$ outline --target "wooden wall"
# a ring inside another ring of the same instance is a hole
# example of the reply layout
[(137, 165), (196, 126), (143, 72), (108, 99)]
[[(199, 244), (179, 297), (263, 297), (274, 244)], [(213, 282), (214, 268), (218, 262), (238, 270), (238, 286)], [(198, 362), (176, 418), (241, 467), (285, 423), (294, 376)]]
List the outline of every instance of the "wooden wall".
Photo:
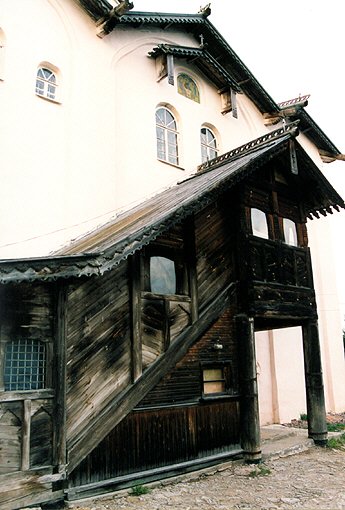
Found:
[(127, 262), (124, 262), (115, 269), (98, 278), (90, 278), (83, 281), (78, 280), (69, 288), (66, 305), (67, 313), (67, 440), (69, 444), (79, 437), (78, 435), (93, 417), (102, 411), (107, 402), (121, 392), (131, 381), (131, 343), (130, 320), (130, 295), (128, 281)]
[[(92, 483), (123, 475), (166, 466), (231, 450), (239, 447), (239, 411), (238, 364), (237, 348), (232, 317), (234, 307), (225, 312), (180, 361), (122, 422), (113, 429), (110, 433), (74, 471), (71, 475), (70, 485), (75, 486)], [(217, 363), (225, 361), (231, 364), (233, 392), (222, 400), (212, 399), (202, 400), (201, 366), (203, 361)], [(223, 345), (223, 349), (219, 351), (213, 348), (215, 339)]]
[[(233, 306), (226, 311), (201, 338), (176, 365), (174, 369), (164, 376), (158, 385), (146, 395), (138, 405), (137, 408), (149, 407), (153, 406), (182, 404), (190, 402), (199, 402), (202, 395), (202, 381), (201, 368), (203, 363), (211, 362), (215, 363), (220, 362), (229, 362), (231, 369), (233, 385), (233, 397), (239, 394), (238, 384), (238, 359), (237, 346), (234, 328), (233, 316), (236, 306), (234, 301)], [(220, 350), (216, 350), (214, 346), (216, 342), (224, 347)]]
[[(55, 498), (57, 493), (53, 494), (51, 473), (56, 462), (56, 453), (54, 447), (54, 440), (61, 425), (55, 421), (55, 402), (54, 397), (56, 386), (54, 379), (55, 348), (54, 331), (55, 291), (54, 285), (37, 283), (38, 284), (20, 283), (0, 287), (1, 358), (3, 359), (7, 341), (22, 339), (31, 339), (43, 341), (46, 347), (46, 373), (45, 388), (37, 390), (15, 391), (0, 391), (0, 507), (6, 510), (30, 505)], [(3, 381), (3, 363), (1, 369), (1, 381)]]
[(197, 279), (199, 310), (203, 310), (225, 286), (235, 279), (234, 252), (235, 254), (234, 231), (231, 221), (231, 217), (232, 211), (226, 203), (222, 201), (218, 201), (205, 208), (195, 216), (195, 238), (197, 263), (196, 267)]
[(134, 412), (127, 416), (87, 458), (80, 465), (72, 474), (70, 478), (70, 487), (84, 485), (128, 474), (166, 466), (192, 459), (196, 459), (237, 448), (239, 443), (238, 402), (215, 402), (211, 404), (200, 406), (191, 406)]

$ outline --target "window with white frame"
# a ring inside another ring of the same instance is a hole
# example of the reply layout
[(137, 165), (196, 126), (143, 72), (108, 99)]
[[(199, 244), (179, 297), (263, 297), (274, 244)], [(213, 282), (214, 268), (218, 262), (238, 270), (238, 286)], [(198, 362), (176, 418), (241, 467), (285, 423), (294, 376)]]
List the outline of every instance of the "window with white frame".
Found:
[(36, 81), (36, 93), (37, 95), (53, 101), (57, 99), (57, 78), (56, 73), (47, 67), (40, 66), (37, 70)]
[(176, 165), (179, 165), (178, 144), (178, 140), (177, 123), (172, 113), (166, 107), (161, 107), (156, 110), (156, 130), (157, 152), (157, 159)]
[(213, 132), (209, 128), (203, 127), (200, 132), (201, 150), (201, 155), (202, 163), (206, 162), (218, 156), (217, 140)]

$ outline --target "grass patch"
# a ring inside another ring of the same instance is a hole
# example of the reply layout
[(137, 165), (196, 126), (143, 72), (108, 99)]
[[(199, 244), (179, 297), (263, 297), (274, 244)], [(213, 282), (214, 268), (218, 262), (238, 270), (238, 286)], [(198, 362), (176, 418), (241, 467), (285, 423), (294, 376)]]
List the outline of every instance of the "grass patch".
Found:
[(250, 472), (248, 476), (252, 478), (254, 478), (260, 476), (266, 476), (272, 473), (271, 472), (271, 471), (267, 466), (263, 465), (259, 465), (254, 470)]
[(330, 438), (327, 443), (327, 447), (329, 448), (338, 449), (345, 449), (345, 433), (340, 436), (335, 438)]
[(345, 430), (345, 424), (341, 423), (327, 423), (327, 430), (330, 432), (339, 432), (343, 430)]
[(309, 420), (308, 419), (308, 418), (307, 414), (303, 413), (301, 413), (300, 416), (300, 420), (305, 421)]
[(134, 496), (139, 496), (150, 493), (151, 491), (151, 489), (145, 486), (141, 485), (137, 485), (132, 488), (130, 494)]

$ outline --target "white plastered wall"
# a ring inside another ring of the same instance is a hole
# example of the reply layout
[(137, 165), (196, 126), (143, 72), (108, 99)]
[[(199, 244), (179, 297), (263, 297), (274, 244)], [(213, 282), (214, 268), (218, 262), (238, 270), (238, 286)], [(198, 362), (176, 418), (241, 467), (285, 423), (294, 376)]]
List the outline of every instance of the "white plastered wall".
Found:
[[(0, 258), (44, 255), (115, 216), (120, 211), (185, 178), (196, 170), (200, 162), (200, 127), (205, 124), (213, 127), (219, 136), (220, 152), (225, 152), (269, 131), (262, 123), (261, 115), (250, 101), (242, 95), (238, 96), (238, 119), (220, 113), (220, 98), (214, 86), (195, 68), (180, 60), (176, 64), (175, 75), (181, 70), (190, 71), (200, 85), (201, 103), (196, 103), (178, 94), (176, 86), (169, 85), (167, 79), (157, 82), (155, 60), (148, 57), (148, 52), (159, 43), (165, 43), (198, 46), (199, 42), (190, 35), (156, 29), (152, 31), (119, 28), (102, 39), (96, 36), (96, 25), (73, 0), (26, 0), (22, 2), (3, 0), (0, 4), (1, 28), (6, 38), (6, 68), (1, 86), (0, 107), (9, 114), (2, 118), (2, 148), (3, 184), (0, 191)], [(179, 145), (181, 159), (180, 169), (156, 160), (155, 109), (159, 104), (170, 105), (176, 114), (180, 136)], [(59, 85), (59, 103), (51, 102), (34, 95), (36, 68), (42, 61), (58, 69)]]

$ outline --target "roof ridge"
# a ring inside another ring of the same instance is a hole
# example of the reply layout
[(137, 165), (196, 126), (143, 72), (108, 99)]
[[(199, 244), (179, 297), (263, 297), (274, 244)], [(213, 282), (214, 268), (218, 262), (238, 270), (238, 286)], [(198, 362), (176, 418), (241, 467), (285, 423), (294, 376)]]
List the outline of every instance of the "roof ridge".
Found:
[(262, 147), (265, 144), (270, 141), (275, 140), (287, 134), (294, 137), (298, 135), (298, 128), (299, 120), (285, 125), (284, 126), (269, 132), (263, 135), (227, 152), (200, 165), (199, 164), (197, 176), (201, 172), (206, 171), (219, 165), (226, 161), (231, 161), (245, 154)]

